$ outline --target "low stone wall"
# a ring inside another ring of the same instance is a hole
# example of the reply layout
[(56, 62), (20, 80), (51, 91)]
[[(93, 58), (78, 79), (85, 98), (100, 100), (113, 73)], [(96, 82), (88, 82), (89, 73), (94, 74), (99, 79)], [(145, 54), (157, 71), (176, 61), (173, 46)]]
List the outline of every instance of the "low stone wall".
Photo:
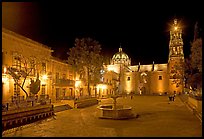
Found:
[(191, 107), (195, 108), (198, 112), (202, 112), (202, 100), (198, 100), (194, 98), (190, 97), (188, 97), (188, 102), (190, 106), (191, 104)]
[(75, 108), (82, 108), (95, 105), (99, 103), (98, 102), (97, 98), (87, 98), (89, 99), (77, 100), (75, 102)]
[(24, 108), (8, 111), (2, 112), (2, 131), (16, 127), (20, 127), (19, 126), (28, 124), (51, 116), (54, 115), (53, 105), (49, 104), (50, 105), (42, 105), (28, 108)]

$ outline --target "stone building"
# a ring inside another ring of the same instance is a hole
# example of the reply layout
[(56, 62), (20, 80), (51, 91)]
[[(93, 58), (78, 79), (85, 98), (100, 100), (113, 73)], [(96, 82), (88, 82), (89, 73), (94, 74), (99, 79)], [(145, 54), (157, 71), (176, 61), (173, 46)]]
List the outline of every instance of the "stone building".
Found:
[[(2, 28), (2, 97), (3, 103), (9, 102), (15, 100), (15, 99), (20, 100), (27, 97), (25, 92), (28, 92), (28, 96), (32, 96), (30, 89), (31, 80), (35, 81), (38, 74), (40, 82), (40, 89), (38, 93), (38, 97), (46, 97), (50, 98), (52, 102), (63, 99), (68, 98), (73, 98), (75, 94), (74, 93), (74, 89), (75, 85), (73, 73), (71, 66), (61, 60), (51, 56), (53, 50), (49, 47), (27, 38), (4, 28)], [(14, 75), (22, 77), (18, 80), (18, 84), (14, 80), (14, 78), (10, 75), (8, 71), (9, 67), (15, 70)], [(25, 72), (28, 76), (19, 75)]]
[[(36, 80), (38, 77), (41, 82), (38, 94), (40, 96), (46, 96), (50, 98), (52, 102), (64, 99), (71, 99), (88, 95), (87, 90), (87, 86), (80, 80), (79, 75), (75, 73), (71, 66), (65, 62), (50, 55), (54, 51), (49, 47), (15, 33), (4, 28), (2, 28), (2, 97), (3, 103), (11, 101), (14, 99), (22, 99), (27, 97), (26, 92), (31, 96), (30, 85), (32, 80)], [(183, 66), (184, 62), (182, 31), (176, 19), (175, 19), (170, 32), (169, 50), (168, 63), (157, 64), (153, 63), (148, 65), (131, 65), (131, 58), (123, 51), (121, 47), (119, 48), (119, 52), (113, 55), (110, 65), (104, 65), (104, 69), (101, 73), (103, 76), (100, 83), (90, 86), (91, 96), (101, 97), (116, 94), (128, 94), (132, 93), (139, 94), (152, 94), (179, 93), (183, 92), (183, 86), (184, 70)], [(21, 76), (17, 84), (12, 76), (8, 72), (9, 67), (13, 69), (16, 77)]]
[(172, 27), (170, 32), (169, 51), (168, 63), (157, 64), (153, 63), (148, 65), (140, 65), (140, 63), (137, 65), (131, 65), (131, 60), (125, 52), (123, 52), (121, 47), (119, 48), (119, 52), (113, 55), (112, 59), (111, 60), (111, 64), (106, 66), (106, 71), (112, 71), (118, 74), (119, 76), (119, 83), (118, 92), (116, 92), (120, 94), (123, 93), (128, 94), (132, 93), (139, 94), (158, 94), (160, 95), (165, 94), (182, 93), (183, 91), (184, 68), (183, 66), (184, 62), (183, 43), (182, 36), (182, 31), (176, 19), (175, 19)]

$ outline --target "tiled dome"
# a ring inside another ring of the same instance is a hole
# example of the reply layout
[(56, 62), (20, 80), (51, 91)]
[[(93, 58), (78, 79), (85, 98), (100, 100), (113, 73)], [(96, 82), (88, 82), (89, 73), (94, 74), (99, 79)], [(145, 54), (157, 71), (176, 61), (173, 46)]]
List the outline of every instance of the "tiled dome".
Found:
[(117, 53), (113, 55), (112, 59), (112, 63), (115, 64), (123, 64), (130, 65), (130, 60), (127, 54), (122, 51), (122, 48), (119, 48), (119, 52), (117, 52)]

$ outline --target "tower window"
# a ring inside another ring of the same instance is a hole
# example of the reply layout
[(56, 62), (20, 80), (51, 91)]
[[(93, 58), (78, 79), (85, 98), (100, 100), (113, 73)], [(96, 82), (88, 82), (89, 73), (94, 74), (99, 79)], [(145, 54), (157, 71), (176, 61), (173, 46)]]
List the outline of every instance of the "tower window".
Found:
[(159, 80), (162, 80), (162, 76), (159, 76)]
[(130, 81), (130, 77), (129, 78), (128, 76), (127, 81)]

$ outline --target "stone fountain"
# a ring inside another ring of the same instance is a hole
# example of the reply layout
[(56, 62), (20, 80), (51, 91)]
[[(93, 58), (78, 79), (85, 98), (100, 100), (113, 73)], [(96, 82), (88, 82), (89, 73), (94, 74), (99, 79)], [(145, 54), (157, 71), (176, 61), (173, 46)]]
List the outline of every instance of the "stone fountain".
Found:
[(132, 111), (132, 107), (120, 105), (117, 105), (117, 103), (116, 99), (121, 96), (118, 95), (114, 95), (110, 97), (113, 99), (113, 104), (111, 104), (101, 105), (97, 107), (99, 109), (100, 113), (99, 118), (112, 119), (127, 119), (136, 117), (136, 116)]

